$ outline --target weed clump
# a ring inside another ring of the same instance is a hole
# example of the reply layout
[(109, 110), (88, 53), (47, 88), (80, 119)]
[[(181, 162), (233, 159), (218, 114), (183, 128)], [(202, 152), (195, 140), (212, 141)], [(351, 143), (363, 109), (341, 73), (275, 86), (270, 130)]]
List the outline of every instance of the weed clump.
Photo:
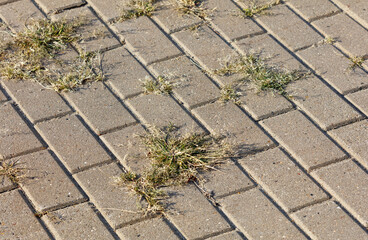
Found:
[(237, 92), (236, 86), (235, 86), (232, 84), (226, 84), (228, 85), (224, 85), (221, 89), (220, 95), (220, 99), (219, 100), (224, 103), (229, 101), (233, 101), (236, 105), (240, 104), (240, 102), (239, 98), (241, 95), (241, 94), (238, 90)]
[(147, 76), (142, 82), (142, 84), (141, 84), (143, 88), (145, 93), (164, 94), (168, 94), (172, 93), (173, 86), (172, 82), (171, 82), (164, 77), (162, 76), (158, 76), (157, 79), (153, 79)]
[(154, 3), (158, 0), (131, 0), (127, 5), (127, 9), (124, 9), (119, 19), (118, 18), (118, 22), (122, 22), (129, 19), (137, 18), (141, 16), (146, 16), (150, 17), (152, 14), (156, 9), (154, 5)]
[[(95, 60), (96, 54), (88, 53), (82, 53), (75, 61), (71, 63), (61, 59), (60, 55), (70, 47), (70, 44), (76, 42), (79, 38), (77, 31), (84, 23), (78, 20), (72, 21), (68, 21), (62, 20), (53, 22), (49, 20), (37, 20), (27, 25), (24, 32), (19, 32), (12, 35), (12, 40), (1, 44), (0, 49), (0, 73), (5, 79), (25, 80), (29, 80), (37, 82), (46, 87), (61, 91), (70, 90), (78, 86), (87, 81), (101, 80), (101, 75), (96, 66)], [(56, 65), (59, 69), (63, 69), (63, 72), (54, 68)], [(65, 69), (69, 69), (68, 73), (64, 75)]]
[(272, 7), (281, 3), (280, 0), (275, 0), (265, 4), (257, 4), (257, 1), (252, 1), (250, 5), (250, 6), (247, 7), (242, 9), (242, 16), (247, 18), (251, 18), (257, 15), (259, 15), (266, 14), (268, 9), (269, 10)]
[(16, 184), (20, 182), (24, 177), (23, 173), (23, 168), (17, 167), (17, 163), (13, 161), (10, 161), (0, 160), (0, 177), (7, 177), (11, 180), (10, 181)]
[(141, 136), (142, 141), (147, 149), (147, 156), (151, 162), (151, 166), (140, 176), (131, 172), (126, 172), (120, 176), (120, 181), (141, 198), (146, 200), (148, 205), (145, 210), (145, 213), (156, 213), (164, 211), (165, 207), (162, 200), (168, 197), (166, 193), (160, 188), (167, 186), (179, 185), (199, 181), (198, 172), (202, 170), (213, 168), (214, 165), (219, 163), (230, 156), (230, 148), (218, 139), (203, 135), (193, 134), (182, 137), (178, 136), (175, 132), (177, 128), (170, 126), (164, 130), (154, 129), (148, 134)]
[(357, 56), (350, 58), (351, 63), (349, 67), (348, 68), (349, 70), (353, 70), (358, 67), (361, 68), (362, 68), (362, 66), (365, 60), (365, 58), (360, 56)]
[(180, 13), (184, 15), (191, 15), (196, 16), (202, 19), (206, 20), (208, 17), (208, 12), (209, 10), (203, 7), (202, 8), (202, 4), (203, 0), (173, 0), (174, 5), (176, 6), (176, 10)]

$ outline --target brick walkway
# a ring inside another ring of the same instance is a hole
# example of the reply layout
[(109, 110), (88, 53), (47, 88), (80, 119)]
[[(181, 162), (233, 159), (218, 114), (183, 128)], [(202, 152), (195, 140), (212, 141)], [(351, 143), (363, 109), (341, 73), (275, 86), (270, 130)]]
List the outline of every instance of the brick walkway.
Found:
[[(83, 29), (82, 35), (96, 30), (104, 32), (103, 38), (90, 38), (79, 45), (89, 51), (104, 50), (103, 65), (108, 80), (103, 83), (95, 83), (79, 91), (59, 94), (34, 83), (0, 80), (0, 159), (18, 162), (29, 178), (18, 186), (5, 177), (0, 182), (0, 239), (257, 239), (368, 239), (368, 64), (353, 71), (346, 71), (350, 63), (349, 57), (368, 56), (368, 1), (362, 0), (289, 0), (272, 8), (272, 14), (246, 19), (232, 14), (248, 2), (239, 0), (204, 0), (204, 6), (214, 10), (208, 24), (202, 24), (193, 31), (192, 27), (204, 21), (193, 16), (182, 16), (169, 7), (157, 10), (152, 16), (114, 23), (123, 0), (33, 0), (0, 0), (0, 18), (13, 32), (22, 29), (26, 20), (32, 18), (58, 18), (85, 15), (91, 23)], [(230, 134), (233, 142), (243, 145), (250, 154), (222, 165), (221, 170), (206, 173), (205, 188), (213, 193), (220, 206), (214, 206), (194, 184), (169, 190), (175, 193), (169, 200), (175, 211), (169, 211), (165, 217), (147, 218), (137, 212), (136, 198), (124, 189), (112, 185), (112, 177), (121, 174), (123, 168), (138, 169), (143, 166), (127, 156), (138, 146), (130, 144), (133, 133), (142, 133), (147, 125), (165, 126), (171, 123), (182, 127), (183, 131), (203, 131), (215, 134)], [(260, 52), (273, 64), (291, 69), (306, 69), (312, 71), (312, 76), (289, 85), (288, 90), (294, 98), (255, 94), (253, 90), (248, 90), (242, 95), (240, 105), (218, 103), (221, 87), (240, 76), (223, 77), (213, 76), (207, 72), (222, 67), (219, 60), (235, 54), (245, 54), (252, 50)], [(148, 94), (143, 94), (139, 79), (167, 74), (186, 77), (187, 81), (169, 96)], [(320, 43), (328, 36), (338, 40), (332, 45)]]

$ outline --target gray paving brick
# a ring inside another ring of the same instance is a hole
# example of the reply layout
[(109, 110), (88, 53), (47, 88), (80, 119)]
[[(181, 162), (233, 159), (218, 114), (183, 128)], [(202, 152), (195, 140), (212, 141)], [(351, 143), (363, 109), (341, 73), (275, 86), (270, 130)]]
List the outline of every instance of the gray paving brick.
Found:
[(351, 154), (364, 166), (368, 169), (368, 147), (367, 149), (368, 141), (368, 120), (364, 120), (359, 122), (351, 124), (329, 132), (332, 137), (336, 139), (336, 141), (340, 144)]
[(350, 60), (337, 51), (337, 49), (330, 45), (322, 45), (317, 47), (312, 47), (302, 51), (299, 51), (297, 54), (320, 75), (339, 92), (342, 94), (345, 94), (356, 90), (360, 88), (368, 85), (367, 73), (361, 69), (357, 67), (354, 71), (348, 70), (348, 69), (351, 64)]
[(0, 194), (0, 221), (1, 223), (0, 228), (0, 232), (1, 238), (6, 239), (50, 239), (48, 235), (20, 194), (17, 189), (13, 191), (7, 192)]
[[(210, 203), (201, 192), (194, 187), (194, 185), (186, 185), (188, 186), (176, 187), (172, 187), (168, 192), (170, 197), (167, 201), (169, 206), (167, 216), (174, 224), (184, 236), (187, 239), (201, 239), (212, 235), (216, 233), (220, 233), (232, 229), (225, 220)], [(200, 208), (201, 214), (197, 214)]]
[(8, 177), (4, 176), (0, 176), (0, 193), (10, 190), (16, 187), (16, 185), (12, 183), (10, 179)]
[(88, 2), (93, 8), (102, 18), (103, 20), (107, 22), (111, 22), (120, 17), (124, 8), (124, 7), (128, 1), (129, 0), (106, 0), (102, 1), (98, 0), (88, 0)]
[(139, 80), (144, 80), (146, 76), (149, 76), (149, 74), (131, 55), (125, 48), (121, 47), (120, 48), (114, 49), (104, 53), (102, 61), (102, 68), (104, 72), (106, 79), (109, 84), (122, 99), (133, 96), (137, 95), (143, 92), (143, 89)]
[(70, 172), (73, 173), (80, 171), (92, 166), (105, 162), (110, 161), (110, 157), (102, 147), (98, 143), (79, 120), (76, 116), (72, 115), (73, 116), (66, 116), (58, 119), (54, 119), (47, 122), (43, 122), (36, 125), (36, 128), (47, 142), (50, 147), (56, 154)]
[(21, 109), (32, 123), (37, 123), (37, 122), (64, 115), (72, 111), (55, 91), (43, 88), (40, 84), (34, 82), (24, 81), (3, 81), (3, 84), (6, 89), (11, 97), (18, 103)]
[(1, 111), (0, 120), (0, 137), (1, 141), (0, 148), (0, 159), (4, 159), (16, 156), (23, 154), (43, 148), (42, 145), (29, 128), (14, 109), (10, 103), (6, 103), (0, 106), (0, 113)]
[(25, 28), (25, 24), (30, 22), (33, 20), (43, 19), (44, 18), (42, 14), (30, 0), (20, 0), (22, 1), (17, 1), (1, 6), (0, 11), (0, 17), (8, 26), (13, 32), (21, 31)]
[(368, 205), (368, 199), (366, 195), (368, 191), (368, 177), (367, 173), (351, 160), (348, 160), (322, 168), (312, 172), (312, 176), (316, 178), (326, 189), (329, 192), (356, 218), (366, 227), (368, 226), (368, 210), (366, 206)]
[(168, 96), (149, 94), (147, 95), (143, 95), (133, 99), (127, 101), (127, 105), (129, 105), (135, 114), (147, 125), (157, 127), (159, 128), (166, 127), (171, 124), (180, 127), (180, 132), (185, 133), (191, 132), (202, 133), (203, 131), (193, 119), (170, 97)]
[(368, 28), (368, 15), (366, 11), (367, 11), (367, 4), (365, 1), (355, 0), (334, 0), (335, 5), (336, 4), (345, 11), (366, 28)]
[(309, 171), (317, 167), (346, 158), (346, 155), (341, 150), (298, 111), (293, 111), (278, 116), (261, 121), (262, 126), (285, 147), (302, 166)]
[(85, 198), (70, 179), (60, 167), (50, 154), (45, 150), (43, 151), (34, 153), (15, 158), (15, 160), (24, 170), (25, 179), (20, 183), (22, 188), (35, 207), (37, 211), (42, 212), (66, 206), (74, 203), (78, 203), (86, 200)]
[(248, 18), (241, 17), (242, 12), (232, 1), (228, 0), (213, 0), (209, 1), (204, 1), (203, 5), (207, 8), (213, 10), (210, 17), (211, 21), (215, 27), (215, 28), (221, 35), (225, 37), (227, 41), (233, 41), (237, 39), (246, 37), (264, 32), (264, 30), (258, 26), (255, 22)]
[(235, 146), (240, 154), (247, 153), (256, 150), (264, 149), (275, 145), (250, 118), (246, 115), (237, 107), (233, 104), (229, 103), (229, 104), (212, 103), (196, 109), (192, 111), (196, 116), (213, 135), (224, 135), (228, 137), (230, 142), (235, 144)]
[(368, 89), (366, 89), (348, 95), (345, 97), (349, 100), (361, 111), (366, 115), (368, 116)]
[(0, 103), (4, 101), (7, 101), (7, 98), (1, 90), (0, 91)]
[(120, 43), (97, 17), (92, 11), (90, 7), (83, 7), (79, 8), (74, 8), (63, 12), (59, 14), (53, 15), (51, 17), (52, 20), (60, 20), (62, 19), (71, 20), (81, 16), (84, 23), (78, 30), (78, 34), (80, 34), (80, 40), (75, 44), (79, 51), (85, 51), (87, 52), (103, 50), (111, 48), (120, 45)]
[(271, 14), (266, 15), (262, 15), (256, 19), (273, 35), (280, 39), (280, 41), (293, 51), (312, 45), (322, 40), (322, 37), (287, 7), (283, 5), (272, 6)]
[(329, 239), (333, 240), (338, 239), (344, 239), (348, 240), (352, 238), (357, 239), (368, 239), (368, 235), (333, 201), (328, 201), (321, 204), (314, 205), (301, 210), (296, 213), (292, 215), (293, 219), (297, 222), (312, 239)]
[(50, 229), (57, 239), (78, 239), (82, 240), (87, 239), (114, 239), (114, 238), (101, 221), (88, 203), (85, 203), (62, 209), (57, 211), (51, 212), (42, 217)]
[(100, 137), (102, 140), (118, 159), (125, 168), (129, 170), (137, 173), (141, 173), (150, 165), (146, 155), (146, 150), (139, 137), (147, 132), (144, 129), (141, 125), (134, 125), (136, 126), (131, 126), (118, 131), (106, 134)]
[(213, 194), (214, 198), (220, 198), (227, 195), (237, 192), (246, 190), (252, 188), (254, 184), (235, 164), (230, 161), (227, 162), (223, 163), (217, 167), (216, 166), (217, 170), (213, 170), (203, 173), (204, 181), (204, 186), (207, 191)]
[(0, 0), (0, 6), (3, 5), (13, 2), (14, 2), (18, 0)]
[(368, 54), (368, 32), (362, 27), (355, 22), (345, 14), (341, 13), (336, 15), (313, 22), (313, 25), (321, 32), (326, 36), (331, 36), (337, 40), (336, 45), (337, 46), (345, 51), (351, 56), (362, 56)]
[(4, 23), (0, 18), (0, 38), (4, 44), (5, 43), (11, 41), (12, 37), (10, 33), (11, 33), (11, 32), (7, 26), (6, 23)]
[(120, 127), (128, 126), (135, 123), (136, 121), (131, 115), (115, 97), (111, 93), (104, 85), (102, 82), (92, 83), (91, 85), (83, 89), (79, 89), (78, 91), (69, 92), (65, 94), (66, 98), (71, 102), (74, 107), (81, 115), (88, 124), (92, 127), (95, 132), (99, 135), (103, 134), (110, 130), (116, 129)]
[(320, 188), (278, 148), (247, 157), (238, 161), (246, 170), (266, 191), (285, 211), (290, 212), (294, 211), (308, 205), (328, 199), (328, 195)]
[(219, 97), (220, 91), (203, 72), (194, 65), (187, 57), (181, 56), (181, 57), (154, 64), (150, 66), (153, 72), (158, 76), (163, 76), (173, 82), (174, 86), (173, 91), (177, 96), (184, 104), (189, 109), (197, 106), (200, 104), (209, 102), (214, 100)]
[(152, 17), (160, 26), (163, 30), (169, 34), (182, 30), (184, 28), (194, 26), (202, 22), (200, 18), (196, 16), (188, 14), (182, 14), (175, 9), (176, 6), (172, 4), (173, 1), (168, 0), (164, 0), (157, 3), (158, 7), (154, 13)]
[(46, 0), (36, 0), (37, 3), (40, 7), (46, 14), (55, 13), (68, 8), (77, 7), (82, 5), (86, 2), (83, 0), (50, 0), (52, 1)]
[(214, 237), (208, 238), (208, 240), (240, 240), (244, 238), (241, 238), (239, 234), (235, 231), (233, 231), (231, 232), (219, 235)]
[(123, 239), (150, 239), (154, 240), (155, 239), (159, 240), (164, 239), (170, 240), (179, 239), (162, 218), (152, 218), (154, 219), (149, 219), (145, 221), (133, 224), (117, 230), (117, 234)]
[(288, 92), (292, 97), (294, 102), (310, 116), (323, 130), (328, 130), (364, 118), (347, 103), (322, 82), (321, 80), (314, 76), (310, 76), (304, 79), (294, 82), (288, 86)]
[(327, 0), (312, 0), (308, 1), (298, 0), (287, 0), (287, 4), (303, 18), (310, 22), (324, 17), (329, 16), (337, 12), (342, 11), (334, 5), (331, 1)]
[(114, 181), (114, 177), (118, 177), (122, 174), (122, 170), (115, 164), (103, 165), (105, 166), (98, 167), (76, 174), (75, 177), (78, 182), (86, 192), (90, 199), (96, 206), (111, 226), (115, 229), (127, 224), (138, 220), (144, 218), (143, 214), (139, 210), (137, 206), (137, 197), (122, 186), (117, 186)]
[(122, 41), (125, 41), (127, 46), (132, 52), (133, 54), (138, 56), (140, 60), (146, 65), (148, 65), (158, 61), (160, 61), (182, 55), (181, 51), (165, 36), (148, 17), (143, 16), (136, 19), (128, 20), (123, 22), (119, 22), (111, 26), (116, 32)]
[(226, 197), (220, 201), (224, 211), (227, 215), (245, 235), (249, 239), (306, 239), (278, 209), (257, 189), (253, 189), (248, 191)]

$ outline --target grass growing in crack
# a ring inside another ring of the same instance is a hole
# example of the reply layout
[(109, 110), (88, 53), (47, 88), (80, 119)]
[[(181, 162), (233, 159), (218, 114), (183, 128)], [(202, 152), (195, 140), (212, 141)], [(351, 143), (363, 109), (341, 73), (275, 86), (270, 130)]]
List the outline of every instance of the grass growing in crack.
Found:
[(250, 5), (246, 8), (244, 8), (241, 10), (243, 14), (241, 15), (247, 18), (251, 18), (257, 15), (266, 14), (268, 9), (269, 10), (272, 7), (276, 5), (278, 5), (282, 2), (279, 0), (275, 0), (265, 4), (257, 4), (257, 1), (252, 1)]
[(365, 58), (360, 56), (356, 56), (351, 58), (350, 59), (351, 63), (349, 67), (348, 68), (349, 70), (353, 70), (358, 67), (361, 68), (362, 68), (362, 64), (364, 63), (365, 59)]
[(127, 9), (124, 9), (119, 19), (118, 18), (118, 22), (122, 22), (129, 19), (137, 18), (141, 16), (151, 16), (153, 12), (156, 8), (153, 4), (158, 0), (132, 0), (126, 5)]
[(326, 36), (324, 40), (322, 41), (326, 44), (334, 44), (336, 41), (336, 39), (330, 36)]
[(172, 93), (173, 85), (173, 83), (168, 80), (164, 77), (162, 76), (158, 76), (157, 79), (153, 79), (147, 76), (142, 82), (142, 84), (141, 84), (144, 89), (145, 94), (146, 93), (163, 94), (168, 94)]
[(16, 166), (17, 164), (17, 162), (11, 161), (0, 160), (0, 177), (7, 177), (11, 180), (10, 181), (17, 184), (18, 183), (24, 178), (23, 171), (25, 169)]
[(241, 95), (241, 94), (236, 88), (233, 84), (226, 84), (228, 85), (224, 85), (221, 89), (220, 95), (220, 99), (219, 100), (224, 103), (229, 101), (233, 101), (236, 105), (240, 104), (240, 102), (239, 98)]
[(155, 213), (162, 212), (166, 209), (162, 201), (169, 196), (160, 188), (167, 186), (179, 185), (198, 181), (198, 172), (202, 170), (213, 168), (214, 165), (219, 163), (230, 156), (230, 149), (227, 145), (222, 143), (219, 139), (208, 136), (193, 134), (182, 137), (178, 136), (175, 131), (175, 127), (170, 126), (163, 130), (153, 128), (150, 133), (140, 137), (147, 149), (147, 155), (151, 162), (151, 166), (140, 176), (131, 172), (127, 172), (121, 175), (119, 180), (142, 199), (145, 199), (148, 205), (145, 209), (145, 213)]
[(203, 7), (202, 8), (202, 4), (203, 0), (172, 0), (173, 4), (176, 6), (176, 10), (180, 13), (184, 15), (191, 15), (196, 16), (200, 18), (205, 20), (207, 19), (209, 14), (209, 10)]
[(215, 70), (214, 73), (220, 75), (230, 75), (236, 73), (241, 73), (244, 77), (243, 82), (251, 82), (257, 87), (258, 91), (272, 91), (282, 95), (287, 95), (286, 88), (289, 83), (297, 80), (303, 77), (306, 74), (303, 74), (298, 71), (284, 71), (275, 67), (266, 65), (264, 61), (260, 58), (253, 55), (248, 55), (237, 59), (234, 61), (225, 63), (223, 68)]
[[(1, 44), (0, 49), (0, 74), (7, 79), (29, 80), (37, 82), (46, 87), (54, 89), (57, 91), (63, 91), (70, 90), (77, 87), (87, 81), (96, 81), (101, 79), (101, 74), (96, 64), (97, 54), (88, 53), (81, 53), (79, 57), (71, 63), (64, 60), (60, 59), (60, 54), (71, 46), (70, 44), (76, 42), (79, 38), (77, 31), (84, 23), (81, 19), (75, 19), (71, 21), (62, 20), (53, 22), (48, 20), (42, 20), (34, 21), (27, 25), (24, 32), (13, 34), (11, 41)], [(53, 68), (58, 65), (58, 69)]]

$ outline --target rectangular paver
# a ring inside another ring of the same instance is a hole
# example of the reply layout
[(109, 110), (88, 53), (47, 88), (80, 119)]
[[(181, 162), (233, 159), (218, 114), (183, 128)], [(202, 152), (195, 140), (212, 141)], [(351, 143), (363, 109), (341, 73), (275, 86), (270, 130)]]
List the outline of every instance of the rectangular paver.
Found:
[(78, 203), (86, 200), (86, 199), (77, 188), (70, 178), (65, 173), (60, 167), (47, 150), (38, 152), (15, 158), (20, 167), (24, 168), (23, 172), (25, 179), (20, 183), (22, 188), (35, 207), (37, 211), (41, 212), (63, 207), (72, 204)]
[(77, 7), (82, 5), (86, 2), (83, 0), (40, 0), (36, 0), (37, 3), (46, 14), (55, 13), (68, 8)]
[(207, 239), (210, 240), (239, 240), (243, 239), (236, 231), (232, 231), (230, 232), (216, 236), (209, 238)]
[(278, 148), (277, 148), (260, 153), (239, 160), (239, 162), (247, 171), (265, 190), (285, 211), (290, 212), (294, 211), (308, 205), (328, 199), (328, 195), (320, 188)]
[(2, 239), (36, 239), (45, 240), (50, 238), (40, 223), (37, 219), (32, 211), (22, 197), (18, 190), (7, 192), (0, 194), (0, 223), (0, 235)]
[[(231, 229), (229, 225), (225, 220), (210, 203), (201, 192), (192, 185), (190, 185), (181, 187), (171, 188), (168, 193), (170, 197), (167, 201), (169, 206), (172, 206), (168, 209), (167, 216), (181, 232), (186, 239), (201, 239), (212, 235), (216, 233), (220, 233)], [(201, 214), (197, 214), (199, 209), (200, 209)]]
[(184, 104), (188, 108), (192, 108), (204, 103), (212, 101), (219, 97), (220, 91), (212, 81), (185, 56), (183, 56), (154, 64), (153, 63), (150, 67), (154, 73), (158, 76), (162, 76), (172, 82), (173, 86), (173, 91)]
[(106, 0), (102, 1), (98, 0), (88, 0), (88, 2), (93, 8), (102, 18), (103, 20), (107, 22), (111, 22), (121, 16), (123, 10), (125, 5), (130, 1), (128, 0)]
[(359, 122), (348, 125), (329, 132), (329, 134), (351, 154), (364, 166), (368, 169), (368, 120), (364, 120)]
[(275, 145), (273, 142), (252, 120), (235, 105), (231, 103), (227, 104), (223, 104), (216, 102), (193, 110), (193, 112), (196, 116), (213, 135), (223, 135), (229, 138), (229, 142), (234, 144), (239, 155), (257, 150), (265, 149)]
[(334, 0), (334, 3), (345, 11), (351, 16), (358, 22), (366, 28), (368, 28), (368, 15), (366, 11), (367, 11), (367, 2), (359, 0)]
[(137, 197), (134, 195), (127, 189), (122, 186), (118, 186), (114, 181), (114, 177), (118, 177), (124, 172), (115, 164), (109, 164), (82, 172), (75, 175), (75, 178), (82, 187), (91, 200), (96, 206), (110, 225), (115, 229), (143, 218), (145, 216), (139, 211), (137, 203)]
[(116, 32), (122, 41), (125, 41), (128, 47), (133, 53), (133, 54), (137, 55), (142, 62), (147, 65), (151, 64), (155, 62), (160, 61), (182, 55), (181, 51), (165, 36), (148, 17), (143, 16), (136, 19), (115, 23), (112, 27)]
[(224, 211), (227, 215), (244, 234), (249, 239), (306, 239), (288, 219), (257, 189), (253, 189), (248, 191), (226, 197), (220, 201)]
[(112, 160), (106, 152), (93, 136), (88, 131), (79, 119), (74, 115), (72, 115), (40, 123), (36, 125), (36, 128), (47, 142), (50, 147), (56, 154), (71, 173), (75, 173), (98, 164)]
[(1, 90), (0, 91), (0, 103), (4, 101), (7, 101), (7, 98)]
[(316, 170), (312, 174), (322, 185), (329, 192), (356, 218), (366, 227), (368, 227), (368, 207), (367, 209), (368, 201), (367, 195), (368, 189), (368, 176), (365, 170), (361, 169), (357, 164), (350, 160), (339, 163), (333, 164), (324, 168)]
[[(1, 175), (0, 178), (0, 193), (10, 190), (16, 187), (16, 186), (7, 176), (3, 175)], [(1, 166), (0, 168), (1, 170)]]
[(357, 239), (368, 239), (367, 233), (348, 216), (334, 201), (328, 201), (321, 204), (314, 205), (301, 210), (292, 215), (293, 218), (299, 226), (301, 226), (306, 233), (313, 239), (320, 239), (333, 240), (337, 239), (344, 240), (342, 239), (348, 240), (352, 238)]
[(107, 229), (105, 226), (88, 203), (84, 203), (78, 205), (62, 209), (49, 213), (42, 217), (45, 222), (57, 239), (78, 239), (82, 240), (87, 239), (115, 239)]
[(287, 3), (290, 7), (306, 20), (310, 22), (321, 18), (326, 17), (341, 11), (341, 10), (334, 5), (331, 1), (327, 0), (310, 0), (306, 1), (302, 0), (288, 0)]
[(278, 116), (261, 121), (261, 123), (271, 134), (278, 141), (289, 151), (304, 168), (308, 171), (321, 166), (346, 158), (346, 155), (330, 140), (320, 131), (304, 116), (298, 111), (292, 111)]
[(136, 121), (123, 105), (115, 98), (102, 82), (98, 82), (92, 84), (85, 88), (77, 91), (69, 92), (65, 94), (66, 98), (71, 102), (74, 107), (81, 115), (84, 119), (93, 129), (98, 135), (100, 135), (117, 128), (131, 125), (135, 123)]
[(43, 146), (27, 125), (15, 110), (10, 103), (6, 103), (0, 106), (0, 159), (4, 159), (12, 157), (34, 151), (41, 149)]
[(349, 100), (361, 111), (367, 116), (368, 116), (368, 89), (366, 89), (348, 95), (345, 97)]

